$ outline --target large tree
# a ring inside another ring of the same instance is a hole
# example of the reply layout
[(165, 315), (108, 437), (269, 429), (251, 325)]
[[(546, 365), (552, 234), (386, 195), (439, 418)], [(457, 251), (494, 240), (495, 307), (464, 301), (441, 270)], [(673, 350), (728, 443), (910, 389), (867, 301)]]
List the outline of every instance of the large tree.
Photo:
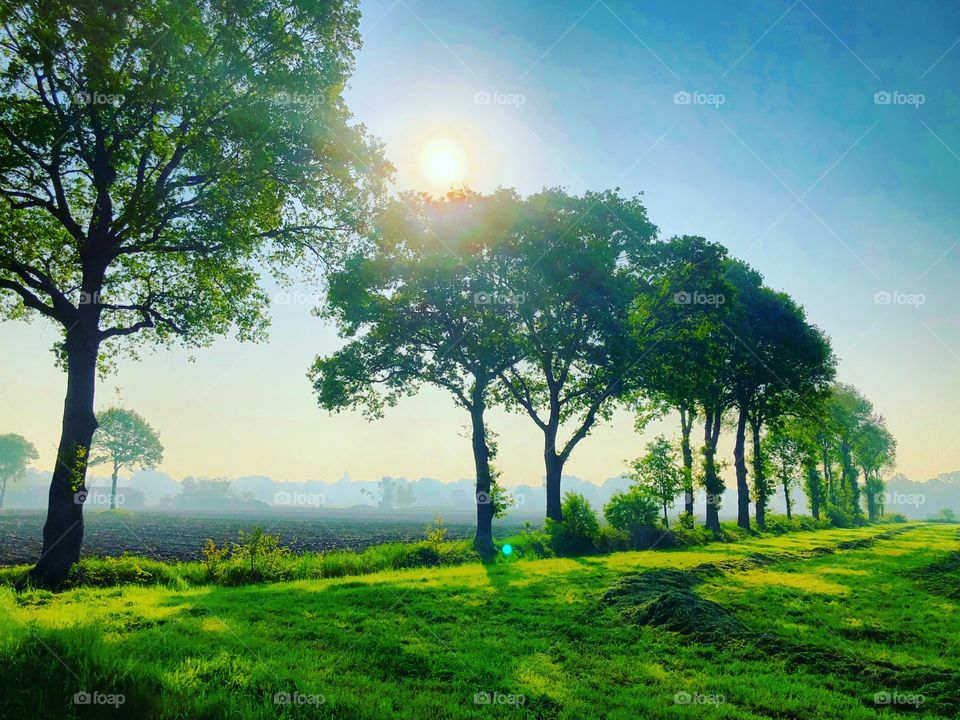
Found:
[[(572, 452), (598, 422), (609, 417), (615, 400), (629, 392), (632, 378), (629, 372), (637, 357), (637, 345), (630, 341), (628, 320), (633, 302), (641, 294), (648, 293), (653, 299), (648, 314), (638, 322), (652, 330), (658, 322), (657, 311), (667, 299), (659, 285), (649, 282), (644, 271), (656, 229), (649, 219), (640, 198), (623, 198), (616, 190), (573, 196), (556, 188), (527, 198), (513, 228), (520, 271), (510, 280), (510, 291), (525, 300), (509, 307), (521, 341), (521, 360), (498, 372), (511, 406), (527, 414), (542, 432), (546, 487), (546, 517), (562, 521), (561, 479), (564, 466)], [(560, 440), (561, 425), (570, 427), (566, 440)]]
[(732, 365), (731, 370), (731, 387), (738, 415), (734, 454), (738, 486), (738, 524), (749, 529), (749, 494), (745, 456), (745, 433), (748, 423), (751, 431), (753, 455), (753, 491), (757, 526), (763, 529), (765, 525), (765, 512), (771, 490), (763, 455), (762, 430), (766, 423), (783, 415), (802, 411), (804, 405), (826, 391), (834, 375), (834, 360), (829, 343), (822, 331), (808, 322), (803, 309), (784, 293), (775, 291), (763, 285), (761, 275), (741, 261), (732, 261), (727, 274), (738, 291), (730, 316), (724, 324), (730, 335)]
[(98, 427), (94, 435), (91, 450), (90, 465), (110, 464), (112, 471), (112, 480), (110, 508), (116, 510), (116, 494), (119, 471), (125, 469), (154, 468), (163, 461), (163, 447), (158, 434), (138, 413), (124, 408), (114, 407), (101, 412), (97, 417)]
[(384, 408), (425, 383), (444, 389), (471, 417), (471, 439), (476, 475), (477, 530), (474, 544), (483, 555), (493, 553), (492, 520), (502, 505), (492, 461), (496, 446), (491, 442), (484, 414), (495, 398), (491, 392), (500, 372), (518, 361), (520, 351), (514, 335), (512, 306), (529, 300), (515, 293), (510, 283), (517, 261), (512, 244), (514, 218), (521, 200), (513, 192), (504, 190), (489, 196), (463, 191), (439, 199), (409, 194), (390, 204), (380, 215), (370, 243), (345, 262), (342, 270), (332, 273), (325, 316), (333, 320), (348, 342), (337, 353), (316, 360), (311, 373), (320, 406), (331, 411), (359, 407), (372, 417), (380, 417)]
[(201, 346), (233, 328), (241, 339), (260, 338), (266, 323), (267, 296), (257, 286), (265, 267), (280, 272), (289, 263), (328, 254), (346, 235), (358, 231), (386, 171), (377, 146), (354, 124), (341, 96), (359, 44), (358, 10), (353, 0), (311, 3), (282, 0), (146, 0), (134, 5), (93, 0), (40, 2), (0, 3), (0, 199), (0, 313), (7, 317), (42, 316), (60, 327), (59, 357), (68, 372), (63, 424), (51, 486), (41, 557), (29, 578), (35, 585), (58, 586), (79, 556), (83, 532), (82, 505), (74, 503), (74, 493), (84, 485), (91, 440), (96, 427), (94, 396), (97, 369), (118, 347), (147, 343)]
[(39, 458), (36, 447), (22, 436), (17, 434), (0, 435), (0, 508), (3, 507), (8, 482), (14, 481), (23, 476), (26, 471), (28, 462)]
[[(700, 401), (703, 389), (709, 382), (699, 353), (712, 328), (716, 330), (726, 310), (725, 303), (731, 289), (723, 276), (726, 249), (699, 236), (680, 236), (656, 245), (657, 273), (675, 287), (672, 303), (666, 307), (673, 315), (671, 321), (662, 323), (660, 332), (652, 334), (643, 331), (637, 340), (642, 345), (641, 358), (633, 370), (637, 374), (640, 397), (652, 399), (652, 405), (676, 409), (680, 422), (680, 444), (683, 467), (684, 512), (692, 517), (694, 510), (694, 457), (691, 439), (694, 423), (700, 412)], [(642, 310), (638, 318), (642, 320), (649, 314)]]

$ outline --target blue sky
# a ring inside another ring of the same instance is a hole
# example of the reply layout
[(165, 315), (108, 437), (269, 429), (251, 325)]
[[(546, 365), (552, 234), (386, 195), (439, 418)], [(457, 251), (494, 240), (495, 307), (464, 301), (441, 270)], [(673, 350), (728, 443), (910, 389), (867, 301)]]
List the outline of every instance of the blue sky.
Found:
[[(790, 292), (834, 341), (841, 379), (859, 386), (886, 417), (899, 442), (899, 469), (918, 480), (960, 468), (960, 315), (956, 289), (960, 266), (960, 4), (944, 2), (622, 2), (482, 3), (379, 0), (362, 4), (364, 45), (347, 98), (357, 118), (382, 139), (397, 170), (397, 187), (443, 191), (446, 184), (423, 168), (424, 153), (439, 140), (457, 148), (460, 167), (453, 179), (487, 192), (502, 184), (526, 193), (557, 184), (574, 191), (619, 186), (627, 195), (641, 192), (663, 235), (691, 232), (723, 243), (762, 272), (771, 286)], [(120, 365), (118, 374), (101, 385), (98, 405), (121, 401), (142, 411), (163, 433), (168, 449), (164, 469), (173, 474), (237, 475), (262, 472), (278, 479), (335, 478), (345, 470), (366, 480), (385, 474), (456, 479), (472, 473), (462, 414), (441, 392), (429, 391), (401, 404), (375, 425), (349, 414), (331, 418), (315, 408), (304, 372), (313, 356), (337, 348), (336, 334), (309, 313), (311, 299), (296, 295), (277, 305), (270, 344), (246, 347), (225, 339), (190, 363), (181, 351)], [(0, 369), (0, 432), (22, 432), (38, 443), (47, 466), (52, 462), (64, 382), (46, 351), (53, 333), (39, 324), (0, 326), (0, 341), (9, 350)], [(643, 444), (624, 415), (598, 431), (575, 451), (568, 471), (595, 482), (617, 474)], [(505, 484), (537, 481), (541, 474), (538, 432), (524, 417), (493, 414)]]

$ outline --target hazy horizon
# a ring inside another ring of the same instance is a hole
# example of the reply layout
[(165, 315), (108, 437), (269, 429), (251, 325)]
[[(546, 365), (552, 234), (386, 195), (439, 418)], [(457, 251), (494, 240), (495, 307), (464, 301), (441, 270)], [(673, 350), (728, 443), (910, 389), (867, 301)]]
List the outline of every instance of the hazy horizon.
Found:
[[(691, 232), (722, 243), (763, 273), (769, 286), (789, 292), (830, 336), (839, 360), (838, 379), (858, 386), (885, 417), (898, 443), (897, 470), (917, 481), (960, 469), (960, 385), (954, 379), (960, 360), (960, 317), (953, 288), (960, 264), (955, 192), (960, 176), (960, 96), (950, 82), (960, 74), (960, 51), (954, 35), (960, 8), (941, 2), (919, 6), (744, 3), (735, 8), (658, 1), (641, 9), (617, 2), (557, 3), (548, 14), (508, 3), (363, 2), (363, 45), (347, 99), (357, 119), (383, 140), (397, 171), (395, 189), (446, 190), (422, 164), (430, 143), (449, 142), (464, 153), (454, 180), (485, 192), (506, 185), (525, 193), (560, 184), (575, 192), (619, 186), (624, 194), (641, 193), (662, 237)], [(175, 477), (261, 475), (289, 479), (393, 476), (457, 480), (474, 475), (465, 414), (442, 392), (426, 387), (371, 424), (355, 412), (332, 416), (318, 410), (305, 372), (315, 355), (330, 353), (341, 344), (332, 328), (311, 315), (315, 288), (275, 289), (270, 342), (255, 346), (225, 339), (195, 353), (196, 364), (183, 349), (146, 354), (140, 363), (124, 359), (97, 391), (97, 409), (117, 403), (138, 410), (161, 433), (167, 456), (159, 469)], [(57, 336), (52, 324), (0, 323), (4, 360), (0, 368), (0, 433), (22, 433), (40, 449), (39, 469), (52, 469), (66, 384), (48, 349)], [(575, 449), (565, 473), (597, 483), (620, 474), (653, 433), (678, 433), (675, 417), (636, 435), (630, 415), (620, 412)], [(541, 482), (543, 437), (527, 416), (490, 411), (489, 424), (499, 435), (498, 467), (506, 487)], [(725, 460), (732, 455), (729, 435), (719, 450)]]

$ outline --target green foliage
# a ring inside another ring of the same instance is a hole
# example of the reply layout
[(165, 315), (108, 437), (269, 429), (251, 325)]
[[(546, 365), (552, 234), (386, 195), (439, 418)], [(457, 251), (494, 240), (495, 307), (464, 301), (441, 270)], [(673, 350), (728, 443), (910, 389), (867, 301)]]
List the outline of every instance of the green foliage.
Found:
[(443, 523), (443, 518), (438, 512), (435, 516), (434, 524), (425, 526), (425, 539), (431, 544), (438, 545), (446, 540), (448, 532)]
[(91, 465), (110, 464), (118, 471), (124, 469), (154, 468), (163, 461), (163, 447), (158, 434), (139, 414), (131, 410), (115, 407), (102, 412), (97, 416), (98, 426), (91, 448)]
[(657, 499), (647, 488), (635, 486), (625, 491), (617, 491), (603, 508), (604, 516), (611, 526), (631, 536), (644, 529), (654, 527), (657, 523), (659, 509)]
[(17, 434), (0, 435), (0, 509), (3, 505), (3, 499), (8, 482), (16, 480), (22, 477), (26, 471), (27, 465), (31, 460), (35, 460), (39, 457), (36, 447), (22, 436)]
[(651, 496), (663, 510), (663, 524), (668, 527), (667, 509), (674, 505), (676, 496), (684, 490), (684, 476), (682, 468), (679, 466), (675, 447), (663, 435), (659, 435), (647, 445), (645, 455), (633, 462), (630, 477), (642, 491)]
[(552, 546), (557, 555), (589, 554), (598, 550), (600, 538), (600, 524), (597, 515), (586, 499), (578, 493), (569, 492), (564, 495), (562, 506), (563, 520), (558, 522), (547, 517), (545, 528), (551, 539)]

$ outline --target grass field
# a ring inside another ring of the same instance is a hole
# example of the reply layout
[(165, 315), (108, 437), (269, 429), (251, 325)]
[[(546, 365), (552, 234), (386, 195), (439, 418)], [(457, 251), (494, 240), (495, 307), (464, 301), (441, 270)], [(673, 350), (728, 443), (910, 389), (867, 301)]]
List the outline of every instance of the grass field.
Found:
[[(960, 549), (956, 526), (912, 524), (802, 533), (685, 550), (614, 553), (610, 555), (384, 572), (357, 577), (244, 586), (79, 588), (55, 595), (35, 590), (19, 595), (0, 587), (0, 653), (5, 689), (0, 706), (7, 717), (276, 718), (623, 718), (810, 718), (955, 717), (960, 713)], [(75, 693), (90, 693), (91, 704), (75, 704)]]

